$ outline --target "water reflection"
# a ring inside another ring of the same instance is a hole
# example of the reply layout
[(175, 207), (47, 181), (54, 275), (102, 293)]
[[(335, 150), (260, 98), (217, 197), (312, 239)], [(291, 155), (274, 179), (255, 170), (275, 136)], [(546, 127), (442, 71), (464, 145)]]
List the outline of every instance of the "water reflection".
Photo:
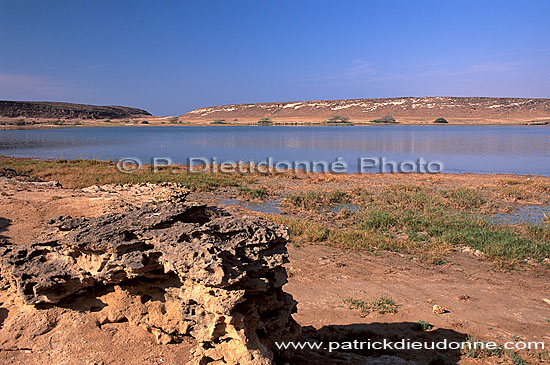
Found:
[(313, 127), (259, 127), (253, 126), (229, 127), (124, 127), (102, 128), (69, 128), (49, 130), (26, 130), (0, 131), (0, 154), (22, 157), (57, 158), (79, 158), (118, 159), (124, 157), (137, 157), (148, 163), (152, 157), (170, 157), (176, 162), (185, 163), (189, 157), (216, 157), (220, 160), (260, 161), (272, 156), (276, 160), (320, 160), (333, 161), (337, 157), (341, 157), (349, 163), (351, 172), (356, 172), (358, 157), (384, 157), (398, 161), (411, 160), (421, 157), (431, 161), (438, 160), (443, 162), (446, 172), (469, 172), (541, 174), (550, 175), (550, 127), (544, 126), (519, 127), (515, 126), (430, 126)]
[(234, 134), (221, 137), (218, 133), (205, 133), (192, 139), (192, 143), (197, 144), (231, 148), (254, 147), (320, 150), (331, 149), (364, 152), (425, 153), (453, 154), (457, 153), (475, 155), (490, 153), (505, 154), (537, 154), (544, 151), (550, 152), (550, 127), (503, 127), (481, 126), (370, 126), (368, 127), (291, 127), (284, 131), (278, 131), (279, 128), (262, 128), (258, 130), (234, 131)]

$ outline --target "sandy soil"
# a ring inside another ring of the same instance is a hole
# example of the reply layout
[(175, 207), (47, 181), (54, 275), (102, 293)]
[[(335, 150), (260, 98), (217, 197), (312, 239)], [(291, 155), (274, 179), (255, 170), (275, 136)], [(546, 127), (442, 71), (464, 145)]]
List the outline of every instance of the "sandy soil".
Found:
[[(310, 336), (328, 338), (342, 336), (374, 336), (391, 337), (409, 335), (431, 340), (450, 339), (464, 340), (469, 335), (501, 343), (521, 339), (527, 341), (543, 341), (550, 347), (550, 303), (543, 300), (550, 298), (550, 272), (539, 267), (520, 271), (505, 272), (469, 253), (456, 253), (449, 264), (442, 266), (427, 266), (407, 256), (391, 253), (374, 256), (370, 254), (314, 245), (298, 247), (290, 244), (289, 283), (284, 287), (299, 303), (295, 318)], [(33, 363), (96, 364), (185, 364), (190, 344), (156, 345), (152, 335), (123, 323), (115, 323), (100, 327), (87, 321), (79, 311), (73, 311), (72, 320), (61, 323), (28, 323), (37, 328), (31, 347), (14, 347), (16, 330), (8, 327), (11, 309), (17, 304), (12, 294), (2, 291), (0, 297), (0, 363), (28, 364)], [(0, 236), (16, 244), (31, 240), (38, 235), (47, 220), (59, 215), (94, 216), (121, 209), (147, 197), (137, 197), (130, 192), (116, 193), (65, 189), (46, 183), (17, 182), (0, 177)], [(359, 312), (344, 305), (343, 299), (350, 297), (363, 300), (369, 300), (382, 295), (393, 297), (398, 306), (395, 314), (371, 314), (363, 318)], [(449, 363), (498, 363), (498, 359), (471, 359), (452, 352), (445, 355)], [(418, 363), (428, 363), (435, 353), (404, 352), (396, 355)], [(212, 204), (220, 200), (218, 195), (207, 193), (192, 193), (190, 199)], [(436, 326), (432, 330), (419, 334), (412, 331), (412, 324), (421, 319)], [(444, 315), (433, 314), (432, 308), (435, 303), (450, 310)], [(233, 205), (225, 207), (228, 211), (243, 212), (244, 208)], [(460, 180), (437, 176), (450, 184), (460, 184)], [(483, 178), (486, 184), (496, 184), (494, 177)]]

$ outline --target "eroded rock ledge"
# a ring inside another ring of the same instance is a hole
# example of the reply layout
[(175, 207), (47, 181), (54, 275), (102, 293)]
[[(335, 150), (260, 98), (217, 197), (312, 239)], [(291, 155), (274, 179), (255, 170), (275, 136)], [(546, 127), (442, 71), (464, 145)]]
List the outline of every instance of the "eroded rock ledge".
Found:
[(23, 301), (38, 308), (69, 307), (71, 302), (83, 297), (100, 298), (97, 308), (89, 308), (97, 317), (98, 326), (108, 323), (127, 321), (131, 324), (144, 327), (155, 335), (159, 343), (180, 342), (192, 336), (197, 343), (193, 356), (194, 363), (270, 364), (277, 355), (273, 345), (275, 341), (292, 340), (298, 335), (299, 327), (290, 315), (296, 310), (296, 302), (281, 289), (288, 279), (283, 265), (287, 260), (286, 244), (289, 236), (284, 227), (253, 217), (233, 217), (206, 206), (182, 201), (148, 202), (135, 210), (90, 218), (59, 217), (50, 221), (51, 229), (34, 242), (22, 246), (6, 245), (1, 248), (2, 275), (19, 294)]

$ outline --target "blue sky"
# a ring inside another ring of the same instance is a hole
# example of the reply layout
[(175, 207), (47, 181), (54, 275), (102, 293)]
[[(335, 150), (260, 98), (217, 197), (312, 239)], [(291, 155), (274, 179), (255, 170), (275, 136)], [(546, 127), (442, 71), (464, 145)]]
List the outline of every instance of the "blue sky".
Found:
[(189, 1), (92, 1), (74, 0), (31, 1), (3, 1), (0, 5), (0, 99), (64, 101), (108, 105), (124, 105), (144, 108), (157, 115), (177, 115), (198, 107), (221, 104), (278, 101), (407, 96), (489, 96), (550, 97), (550, 1), (494, 1), (490, 0), (420, 1), (233, 0)]

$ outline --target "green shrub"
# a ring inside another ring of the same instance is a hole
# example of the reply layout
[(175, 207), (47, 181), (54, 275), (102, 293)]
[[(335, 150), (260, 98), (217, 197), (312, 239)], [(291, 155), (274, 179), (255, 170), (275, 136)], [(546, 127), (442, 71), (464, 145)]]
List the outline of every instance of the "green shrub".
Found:
[(272, 125), (273, 123), (270, 118), (266, 117), (265, 117), (261, 119), (256, 123), (259, 125)]
[(428, 322), (421, 320), (419, 321), (418, 321), (413, 324), (413, 328), (414, 330), (418, 330), (427, 331), (433, 328), (434, 328), (434, 326)]
[(335, 115), (329, 119), (322, 123), (327, 124), (350, 124), (350, 121), (348, 117), (347, 117)]
[(369, 121), (372, 123), (383, 124), (396, 124), (398, 123), (393, 116), (389, 115), (373, 120)]

